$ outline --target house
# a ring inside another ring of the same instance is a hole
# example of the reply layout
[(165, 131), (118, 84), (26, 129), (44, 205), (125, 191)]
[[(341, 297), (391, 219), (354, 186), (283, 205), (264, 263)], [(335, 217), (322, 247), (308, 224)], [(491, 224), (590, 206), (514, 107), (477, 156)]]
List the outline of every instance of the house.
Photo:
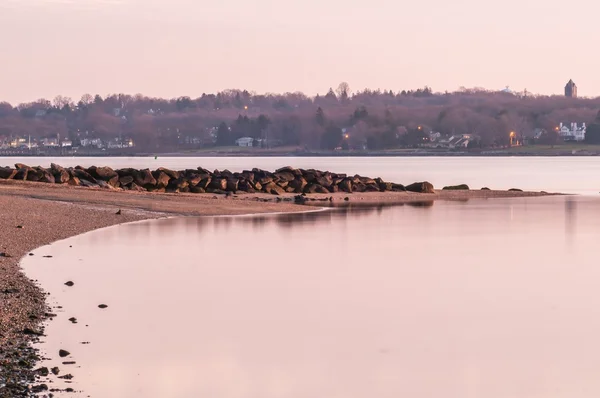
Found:
[(95, 147), (99, 149), (103, 148), (103, 141), (97, 138), (85, 138), (81, 140), (81, 146), (84, 147)]
[(70, 140), (65, 140), (61, 142), (61, 147), (70, 147), (68, 148), (72, 147), (72, 141)]
[(438, 138), (436, 142), (435, 147), (440, 148), (448, 148), (452, 149), (461, 148), (468, 148), (469, 142), (473, 139), (472, 135), (468, 134), (459, 134), (457, 135), (453, 135), (448, 138)]
[(560, 123), (559, 127), (557, 128), (559, 136), (565, 141), (576, 141), (580, 142), (585, 140), (585, 136), (587, 127), (585, 123), (579, 126), (577, 123), (570, 123), (570, 125), (565, 125), (567, 124)]
[(44, 147), (51, 148), (59, 147), (59, 143), (58, 138), (45, 138), (42, 140), (42, 144)]
[(254, 138), (250, 137), (243, 137), (241, 138), (240, 138), (235, 141), (237, 146), (244, 147), (251, 147), (253, 146)]

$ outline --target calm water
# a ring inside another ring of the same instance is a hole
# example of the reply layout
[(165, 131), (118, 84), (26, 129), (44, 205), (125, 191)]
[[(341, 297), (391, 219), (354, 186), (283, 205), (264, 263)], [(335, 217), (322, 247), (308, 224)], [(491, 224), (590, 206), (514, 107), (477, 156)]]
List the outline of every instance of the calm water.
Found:
[[(27, 274), (51, 292), (50, 300), (64, 307), (47, 329), (48, 336), (42, 348), (53, 358), (48, 365), (59, 364), (57, 349), (67, 348), (78, 365), (60, 367), (75, 376), (73, 386), (94, 397), (197, 398), (302, 398), (313, 397), (366, 398), (376, 397), (447, 398), (590, 398), (600, 396), (600, 269), (596, 250), (600, 229), (600, 200), (588, 197), (549, 197), (543, 198), (478, 200), (406, 206), (353, 208), (296, 215), (170, 219), (125, 225), (97, 231), (41, 248), (23, 264)], [(76, 283), (71, 289), (62, 284), (69, 279)], [(72, 315), (80, 321), (75, 325), (67, 321)], [(96, 308), (101, 302), (110, 306), (104, 310)]]
[(106, 158), (0, 158), (0, 165), (11, 165), (17, 162), (48, 167), (52, 161), (65, 166), (77, 166), (106, 165), (116, 168), (126, 167), (145, 168), (156, 168), (161, 166), (176, 169), (194, 168), (201, 166), (210, 169), (228, 169), (232, 171), (239, 171), (256, 167), (271, 170), (288, 165), (296, 167), (324, 169), (336, 172), (365, 175), (372, 177), (379, 176), (389, 181), (408, 184), (417, 181), (428, 180), (437, 187), (465, 183), (476, 189), (486, 186), (495, 189), (519, 188), (528, 190), (586, 194), (597, 195), (600, 191), (600, 157), (455, 157), (376, 157), (372, 158), (360, 157), (319, 157), (315, 158), (305, 157), (241, 157), (195, 158), (187, 157), (131, 158), (120, 157)]

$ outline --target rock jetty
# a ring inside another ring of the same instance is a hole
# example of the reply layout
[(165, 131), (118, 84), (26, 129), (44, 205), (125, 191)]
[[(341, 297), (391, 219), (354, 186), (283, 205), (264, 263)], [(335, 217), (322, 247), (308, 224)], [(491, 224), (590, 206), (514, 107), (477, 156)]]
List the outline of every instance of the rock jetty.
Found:
[(356, 175), (350, 176), (343, 174), (311, 169), (307, 170), (289, 167), (284, 167), (272, 172), (259, 169), (245, 170), (241, 172), (232, 172), (228, 170), (218, 170), (210, 171), (201, 167), (176, 171), (160, 167), (156, 170), (127, 168), (114, 170), (109, 167), (81, 167), (65, 168), (53, 163), (50, 168), (32, 167), (18, 163), (13, 167), (0, 167), (0, 179), (10, 179), (55, 184), (65, 184), (76, 186), (102, 188), (116, 190), (176, 193), (181, 192), (222, 194), (233, 193), (264, 193), (278, 195), (289, 193), (302, 194), (346, 192), (379, 192), (392, 191), (399, 192), (434, 193), (434, 187), (428, 182), (418, 182), (405, 186), (401, 184), (387, 182), (380, 178), (373, 178)]

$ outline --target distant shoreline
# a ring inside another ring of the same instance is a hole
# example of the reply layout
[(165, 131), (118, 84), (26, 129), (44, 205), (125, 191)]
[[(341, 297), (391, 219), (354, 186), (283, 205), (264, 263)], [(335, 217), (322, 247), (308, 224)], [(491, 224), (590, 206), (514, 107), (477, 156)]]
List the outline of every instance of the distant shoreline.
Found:
[(113, 157), (119, 158), (124, 157), (179, 157), (183, 158), (190, 157), (238, 157), (243, 158), (266, 157), (389, 157), (391, 158), (400, 157), (489, 157), (493, 158), (500, 157), (581, 157), (600, 156), (600, 151), (594, 152), (589, 152), (584, 150), (575, 152), (566, 150), (552, 153), (542, 152), (482, 152), (478, 153), (472, 152), (414, 152), (396, 153), (374, 152), (330, 152), (326, 153), (320, 152), (305, 152), (301, 153), (279, 152), (265, 152), (255, 153), (233, 152), (221, 152), (217, 151), (213, 152), (187, 153), (183, 152), (161, 153), (111, 153), (71, 154), (67, 155), (63, 154), (26, 154), (22, 153), (6, 154), (0, 154), (0, 158), (19, 157), (75, 158), (94, 157), (100, 158)]

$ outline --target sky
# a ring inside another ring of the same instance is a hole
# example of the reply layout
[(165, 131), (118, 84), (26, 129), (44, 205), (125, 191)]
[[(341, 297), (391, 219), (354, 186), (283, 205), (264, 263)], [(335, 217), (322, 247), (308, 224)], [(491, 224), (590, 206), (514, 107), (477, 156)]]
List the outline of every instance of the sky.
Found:
[(431, 0), (425, 1), (385, 0), (0, 0), (0, 99), (14, 104), (62, 95), (78, 100), (82, 94), (138, 93), (160, 97), (197, 96), (226, 89), (245, 89), (262, 93), (303, 92), (308, 95), (323, 93), (345, 80), (355, 92), (364, 88), (402, 90), (430, 86), (435, 91), (453, 91), (462, 86), (501, 89), (507, 86), (514, 90), (543, 94), (562, 94), (567, 81), (572, 78), (578, 84), (580, 96), (600, 96), (600, 57), (597, 53), (597, 38), (600, 32), (596, 19), (600, 12), (600, 3), (588, 0), (505, 0), (492, 3), (479, 0)]

